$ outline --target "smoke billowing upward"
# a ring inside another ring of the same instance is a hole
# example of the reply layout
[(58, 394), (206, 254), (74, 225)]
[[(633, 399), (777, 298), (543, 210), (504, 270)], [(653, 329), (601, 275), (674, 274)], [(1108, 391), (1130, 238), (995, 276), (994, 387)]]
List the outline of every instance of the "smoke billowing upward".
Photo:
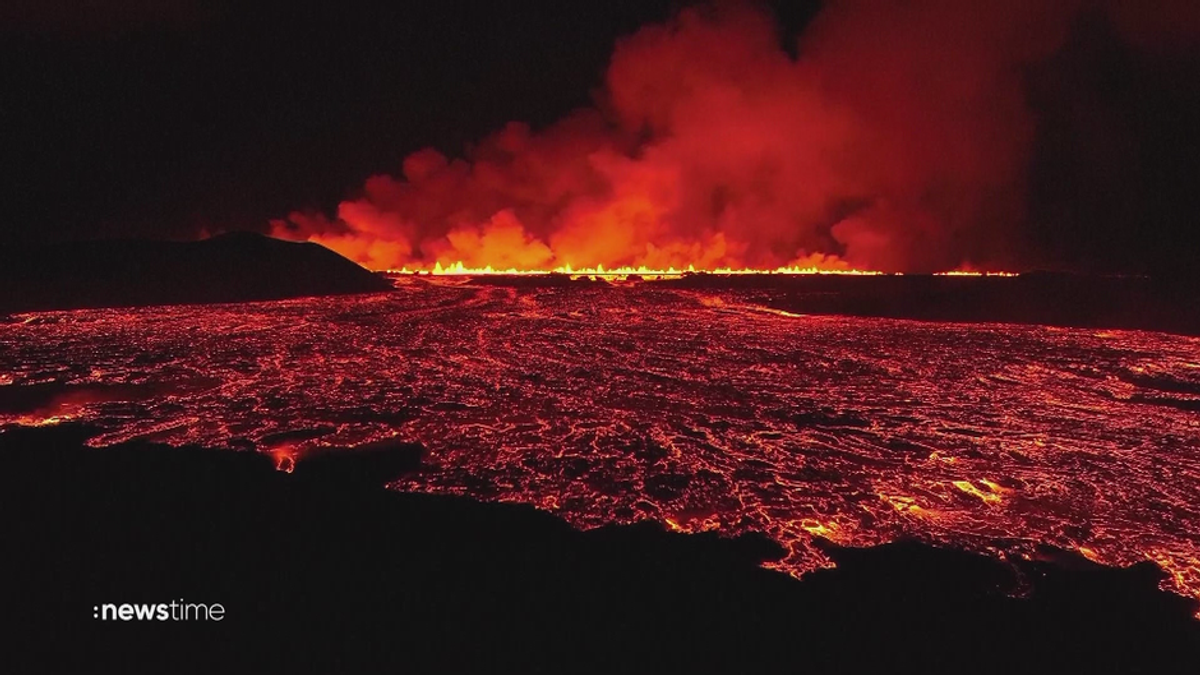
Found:
[(1027, 100), (1026, 73), (1058, 52), (1082, 15), (1101, 15), (1135, 49), (1167, 50), (1188, 44), (1200, 26), (1191, 4), (1167, 0), (1151, 20), (1128, 2), (1016, 0), (1009, 2), (846, 0), (830, 3), (801, 36), (781, 36), (771, 15), (754, 7), (730, 4), (693, 8), (618, 41), (593, 108), (579, 110), (540, 132), (515, 121), (455, 159), (428, 148), (404, 158), (401, 175), (375, 175), (333, 215), (299, 211), (271, 224), (275, 235), (318, 241), (372, 268), (431, 267), (435, 262), (524, 269), (636, 266), (685, 268), (809, 266), (915, 271), (1020, 265), (1025, 257), (1030, 169), (1039, 123)]

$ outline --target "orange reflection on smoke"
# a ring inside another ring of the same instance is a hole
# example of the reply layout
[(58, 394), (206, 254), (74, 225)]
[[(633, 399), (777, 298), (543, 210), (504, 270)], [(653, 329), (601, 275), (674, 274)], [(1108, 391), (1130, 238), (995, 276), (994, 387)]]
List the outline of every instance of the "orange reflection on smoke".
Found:
[[(62, 321), (0, 326), (0, 363), (35, 383), (76, 376), (88, 382), (28, 421), (47, 424), (72, 413), (104, 430), (88, 443), (100, 447), (140, 438), (166, 443), (240, 448), (251, 442), (285, 472), (309, 450), (353, 446), (399, 436), (426, 444), (424, 469), (393, 482), (393, 488), (539, 505), (582, 529), (651, 518), (679, 531), (764, 532), (789, 552), (771, 567), (797, 576), (829, 564), (815, 538), (864, 547), (908, 537), (989, 554), (1026, 555), (1039, 543), (1074, 551), (1103, 564), (1126, 566), (1149, 558), (1167, 571), (1164, 588), (1200, 598), (1195, 489), (1200, 463), (1192, 407), (1200, 390), (1197, 339), (1137, 330), (1097, 337), (1093, 330), (1011, 325), (946, 324), (846, 317), (796, 317), (769, 311), (774, 284), (752, 289), (673, 288), (670, 284), (583, 285), (569, 291), (455, 281), (408, 284), (405, 292), (234, 305), (79, 311)], [(204, 385), (154, 384), (198, 372), (212, 381)]]

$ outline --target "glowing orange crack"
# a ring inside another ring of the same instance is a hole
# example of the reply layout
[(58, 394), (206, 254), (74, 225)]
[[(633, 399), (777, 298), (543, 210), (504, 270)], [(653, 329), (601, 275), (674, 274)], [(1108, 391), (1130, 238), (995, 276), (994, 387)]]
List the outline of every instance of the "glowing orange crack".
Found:
[[(806, 266), (784, 266), (771, 269), (761, 268), (736, 268), (724, 267), (708, 269), (697, 269), (692, 264), (682, 269), (670, 267), (664, 269), (644, 266), (628, 266), (606, 267), (602, 264), (594, 267), (575, 267), (568, 265), (547, 269), (496, 268), (490, 265), (482, 267), (470, 267), (459, 261), (444, 265), (439, 261), (430, 268), (414, 268), (386, 269), (381, 271), (391, 274), (449, 276), (531, 276), (561, 274), (579, 277), (625, 277), (632, 276), (655, 277), (673, 277), (698, 273), (727, 276), (776, 275), (806, 275), (882, 276), (889, 273), (880, 271), (849, 268)], [(990, 277), (1015, 277), (1020, 273), (960, 270), (933, 273), (937, 276)], [(899, 276), (903, 273), (891, 273)]]

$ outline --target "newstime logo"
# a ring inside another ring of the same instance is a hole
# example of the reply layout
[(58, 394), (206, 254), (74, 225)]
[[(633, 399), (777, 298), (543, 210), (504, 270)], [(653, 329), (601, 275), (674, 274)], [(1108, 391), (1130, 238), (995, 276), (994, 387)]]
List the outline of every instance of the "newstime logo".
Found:
[(165, 603), (109, 603), (93, 606), (93, 618), (104, 621), (222, 621), (225, 617), (225, 609), (221, 603), (187, 603), (180, 599)]

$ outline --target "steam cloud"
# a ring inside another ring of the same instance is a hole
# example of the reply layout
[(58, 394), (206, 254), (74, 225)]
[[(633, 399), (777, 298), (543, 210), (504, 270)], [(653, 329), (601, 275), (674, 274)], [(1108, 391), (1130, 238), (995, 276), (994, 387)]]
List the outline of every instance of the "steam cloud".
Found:
[(434, 263), (526, 269), (634, 266), (686, 268), (809, 266), (915, 271), (1012, 265), (1018, 260), (1036, 118), (1026, 103), (1022, 70), (1054, 54), (1081, 13), (1104, 13), (1130, 44), (1157, 49), (1188, 41), (1200, 27), (1200, 13), (1190, 1), (988, 0), (845, 0), (830, 3), (797, 40), (796, 57), (787, 53), (771, 15), (751, 6), (721, 5), (687, 9), (662, 25), (651, 25), (618, 42), (596, 103), (539, 132), (514, 121), (458, 160), (426, 148), (405, 158), (401, 176), (370, 177), (357, 197), (340, 203), (335, 217), (299, 211), (271, 224), (275, 236), (317, 241), (371, 268), (430, 268)]

